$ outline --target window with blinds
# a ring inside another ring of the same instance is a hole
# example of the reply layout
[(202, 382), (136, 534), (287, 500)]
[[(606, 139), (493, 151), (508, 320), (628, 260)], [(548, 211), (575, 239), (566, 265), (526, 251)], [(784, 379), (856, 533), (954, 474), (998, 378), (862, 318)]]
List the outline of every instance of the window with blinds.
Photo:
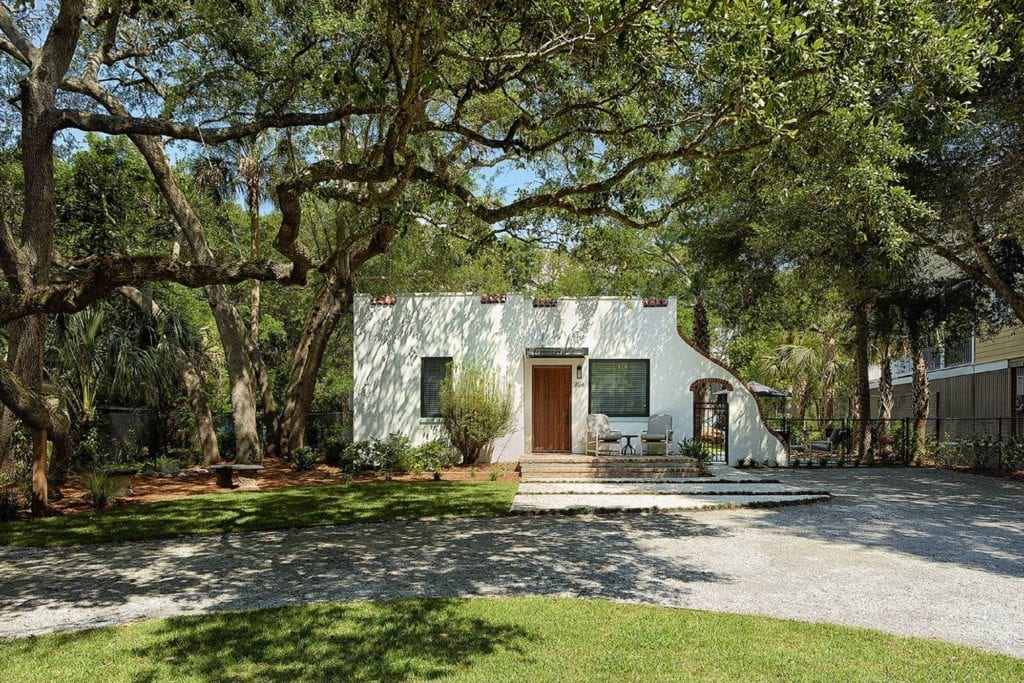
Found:
[(604, 414), (610, 417), (649, 417), (649, 360), (615, 360), (591, 359), (589, 365), (589, 414)]
[(439, 417), (441, 413), (441, 385), (450, 370), (452, 357), (426, 357), (421, 359), (421, 417)]

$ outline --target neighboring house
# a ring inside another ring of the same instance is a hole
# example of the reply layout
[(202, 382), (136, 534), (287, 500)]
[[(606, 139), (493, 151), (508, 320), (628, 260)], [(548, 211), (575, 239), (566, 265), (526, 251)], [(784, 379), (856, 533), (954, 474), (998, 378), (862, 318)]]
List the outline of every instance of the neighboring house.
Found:
[[(516, 420), (513, 432), (495, 442), (491, 460), (515, 461), (525, 454), (549, 452), (585, 453), (587, 415), (607, 414), (613, 429), (637, 436), (646, 428), (649, 415), (666, 414), (673, 416), (674, 444), (693, 435), (695, 421), (704, 435), (712, 431), (723, 437), (722, 453), (732, 464), (746, 456), (784, 462), (785, 448), (763, 422), (755, 397), (731, 371), (697, 351), (677, 333), (676, 300), (604, 297), (538, 300), (519, 295), (411, 294), (381, 297), (357, 295), (354, 304), (354, 348), (353, 437), (358, 440), (401, 433), (417, 443), (440, 437), (440, 385), (450, 368), (468, 360), (494, 369), (514, 389)], [(719, 405), (695, 404), (695, 397), (707, 397)]]
[[(930, 399), (929, 416), (933, 422), (933, 428), (948, 436), (968, 435), (973, 432), (991, 432), (1001, 429), (1003, 435), (1024, 436), (1024, 327), (1016, 325), (1004, 329), (993, 336), (985, 338), (972, 337), (949, 340), (940, 348), (927, 350), (925, 355), (929, 371)], [(894, 418), (912, 417), (913, 401), (911, 377), (912, 368), (909, 357), (892, 361), (894, 392)], [(877, 416), (878, 367), (872, 369), (873, 416)]]

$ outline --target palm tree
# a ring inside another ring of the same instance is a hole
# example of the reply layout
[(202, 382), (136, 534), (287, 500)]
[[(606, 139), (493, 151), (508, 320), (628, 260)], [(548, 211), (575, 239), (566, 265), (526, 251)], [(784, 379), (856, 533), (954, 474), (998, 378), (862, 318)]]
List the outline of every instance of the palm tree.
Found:
[(51, 471), (54, 477), (63, 477), (78, 442), (96, 422), (97, 406), (105, 403), (118, 403), (151, 407), (159, 406), (165, 397), (181, 392), (179, 380), (184, 362), (195, 362), (203, 352), (200, 336), (190, 325), (173, 315), (150, 316), (135, 309), (120, 311), (107, 302), (74, 314), (57, 316), (51, 332), (50, 356), (47, 368), (52, 384), (60, 388), (58, 398), (72, 419), (72, 446), (60, 459), (56, 458)]
[[(223, 156), (202, 156), (193, 162), (193, 176), (200, 187), (207, 191), (216, 202), (224, 202), (242, 194), (249, 221), (249, 258), (258, 259), (261, 252), (261, 205), (273, 175), (282, 167), (288, 154), (288, 146), (285, 140), (274, 142), (267, 131), (250, 138), (232, 142), (221, 148)], [(250, 316), (245, 332), (245, 350), (262, 406), (266, 433), (270, 444), (276, 444), (277, 404), (271, 388), (269, 374), (262, 359), (259, 336), (261, 300), (261, 282), (254, 279), (250, 285)], [(231, 221), (226, 221), (240, 258), (243, 251)]]

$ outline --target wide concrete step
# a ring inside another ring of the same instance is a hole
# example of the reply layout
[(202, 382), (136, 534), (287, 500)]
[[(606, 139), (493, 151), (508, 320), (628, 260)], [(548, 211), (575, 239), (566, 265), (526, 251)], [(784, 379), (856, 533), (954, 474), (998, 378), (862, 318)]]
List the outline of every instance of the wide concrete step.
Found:
[(688, 463), (659, 463), (655, 464), (601, 463), (538, 463), (536, 464), (521, 464), (521, 471), (528, 471), (562, 470), (567, 471), (620, 470), (637, 470), (635, 471), (680, 469), (695, 470), (699, 468), (695, 465)]
[(606, 479), (647, 481), (655, 480), (699, 478), (700, 472), (694, 468), (662, 468), (632, 469), (610, 468), (595, 468), (593, 469), (570, 469), (566, 470), (552, 469), (536, 470), (524, 469), (521, 473), (521, 480), (525, 482), (534, 481)]
[(521, 483), (518, 490), (518, 495), (700, 495), (704, 496), (731, 495), (757, 496), (762, 495), (828, 495), (828, 491), (820, 488), (796, 486), (770, 481), (753, 481), (741, 482), (710, 479), (708, 480), (687, 480), (680, 482), (648, 481), (630, 482), (585, 481), (579, 482), (559, 482), (543, 483), (537, 482)]
[(617, 464), (644, 465), (684, 464), (695, 467), (697, 463), (695, 459), (678, 455), (608, 455), (592, 456), (580, 454), (537, 454), (526, 456), (520, 459), (520, 465), (551, 464)]
[(520, 494), (515, 497), (511, 510), (512, 514), (630, 512), (648, 512), (668, 510), (692, 510), (740, 507), (756, 507), (789, 505), (828, 501), (830, 497), (827, 493), (800, 494), (731, 495), (653, 494), (627, 495), (613, 494)]
[(675, 455), (662, 456), (642, 455), (609, 455), (593, 456), (578, 454), (543, 454), (526, 456), (520, 462), (521, 478), (523, 482), (585, 481), (660, 481), (699, 478), (701, 473), (694, 459)]

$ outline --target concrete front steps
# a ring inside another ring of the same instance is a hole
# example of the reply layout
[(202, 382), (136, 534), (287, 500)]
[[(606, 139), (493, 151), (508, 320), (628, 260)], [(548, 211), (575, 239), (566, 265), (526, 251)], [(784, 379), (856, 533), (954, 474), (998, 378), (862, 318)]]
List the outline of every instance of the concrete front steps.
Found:
[(683, 481), (701, 478), (695, 459), (672, 455), (666, 456), (614, 455), (591, 456), (576, 454), (540, 454), (525, 456), (520, 461), (521, 479), (523, 483), (540, 482), (626, 481), (631, 482), (658, 481)]
[(645, 477), (624, 479), (601, 477), (579, 478), (575, 473), (556, 479), (542, 479), (534, 470), (527, 479), (525, 468), (523, 479), (513, 503), (512, 512), (522, 514), (650, 511), (667, 510), (693, 510), (729, 507), (755, 507), (789, 505), (829, 500), (830, 492), (785, 484), (776, 479), (752, 476), (723, 465), (713, 467), (713, 476), (697, 478), (659, 478), (651, 475), (659, 468), (644, 469)]

